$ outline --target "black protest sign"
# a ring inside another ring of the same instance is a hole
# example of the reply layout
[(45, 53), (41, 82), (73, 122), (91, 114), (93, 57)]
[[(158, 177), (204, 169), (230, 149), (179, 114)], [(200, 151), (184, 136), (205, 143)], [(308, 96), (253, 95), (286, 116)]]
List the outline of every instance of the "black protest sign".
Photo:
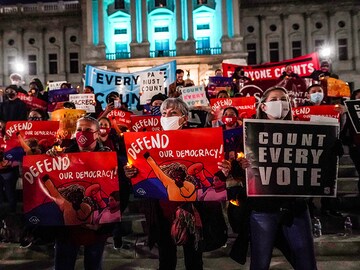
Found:
[(347, 100), (346, 102), (345, 100), (345, 105), (348, 111), (348, 114), (356, 132), (357, 133), (359, 134), (360, 132), (360, 100)]
[(318, 196), (327, 197), (335, 197), (336, 193), (336, 183), (338, 159), (335, 150), (338, 145), (338, 123), (316, 123), (300, 121), (245, 119), (244, 124), (245, 137), (244, 144), (245, 154), (251, 165), (247, 170), (247, 190), (248, 196), (269, 196), (302, 197)]

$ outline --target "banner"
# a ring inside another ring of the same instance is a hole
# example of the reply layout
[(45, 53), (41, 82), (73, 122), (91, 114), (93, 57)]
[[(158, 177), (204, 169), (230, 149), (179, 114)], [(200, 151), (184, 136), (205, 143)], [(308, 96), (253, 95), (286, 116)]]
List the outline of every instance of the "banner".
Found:
[(38, 154), (43, 153), (49, 149), (55, 142), (57, 132), (59, 128), (59, 121), (9, 121), (6, 125), (6, 135), (8, 138), (6, 141), (5, 155), (6, 159), (11, 160), (15, 160), (20, 161), (26, 153), (33, 154)]
[(255, 119), (246, 119), (244, 122), (244, 145), (246, 158), (250, 161), (251, 165), (247, 170), (247, 192), (248, 196), (263, 196), (308, 197), (312, 196), (331, 197), (336, 197), (336, 184), (338, 160), (335, 149), (338, 147), (337, 140), (339, 125), (336, 123), (315, 123), (299, 121), (292, 121), (280, 120), (276, 121)]
[[(279, 62), (266, 63), (261, 65), (243, 66), (245, 76), (249, 77), (253, 80), (269, 80), (274, 79), (278, 80), (285, 68), (285, 66), (291, 64), (295, 73), (297, 73), (300, 77), (309, 76), (311, 75), (313, 71), (320, 69), (319, 61), (317, 53), (312, 53), (307, 55), (306, 55), (295, 58), (290, 59)], [(234, 72), (238, 65), (223, 63), (222, 66), (223, 72), (225, 76), (230, 77)]]
[(83, 110), (71, 109), (61, 109), (55, 111), (51, 113), (51, 120), (60, 122), (60, 124), (58, 132), (58, 136), (63, 139), (68, 139), (72, 137), (76, 130), (76, 123), (79, 118), (83, 117), (86, 113), (87, 112)]
[(148, 71), (150, 72), (145, 72), (140, 74), (140, 104), (144, 105), (145, 104), (150, 103), (152, 97), (155, 95), (160, 93), (165, 94), (164, 83), (164, 72), (162, 71)]
[(55, 82), (49, 82), (48, 85), (48, 89), (49, 91), (54, 90), (60, 89), (61, 85), (65, 83), (67, 83), (67, 81), (57, 81)]
[(210, 98), (214, 98), (217, 96), (218, 92), (224, 90), (228, 92), (229, 96), (233, 96), (232, 89), (232, 78), (228, 77), (220, 77), (217, 76), (213, 77), (209, 77), (209, 82), (207, 86), (207, 91), (208, 95)]
[(94, 113), (95, 111), (95, 103), (96, 103), (94, 94), (70, 94), (69, 97), (69, 101), (74, 103), (76, 107), (76, 109), (79, 109), (84, 110), (89, 113)]
[(190, 87), (185, 87), (181, 88), (181, 93), (182, 91), (181, 97), (184, 102), (190, 107), (197, 106), (207, 106), (209, 103), (208, 99), (207, 99), (205, 91), (204, 86), (192, 86)]
[(26, 96), (26, 95), (22, 93), (18, 93), (17, 97), (24, 102), (29, 110), (34, 109), (40, 109), (46, 112), (47, 110), (48, 103), (45, 101), (35, 97), (31, 96)]
[(48, 92), (48, 111), (51, 112), (52, 112), (58, 109), (58, 103), (62, 103), (61, 104), (66, 101), (69, 101), (69, 95), (73, 94), (77, 94), (77, 92), (75, 88), (71, 88), (67, 89), (63, 89), (53, 90)]
[(338, 109), (337, 111), (337, 105), (321, 105), (317, 106), (306, 106), (294, 108), (292, 108), (293, 116), (294, 120), (306, 121), (310, 121), (311, 116), (315, 115), (328, 117), (335, 118), (339, 121), (340, 121), (340, 113)]
[(56, 226), (67, 225), (98, 224), (116, 222), (120, 222), (120, 207), (110, 202), (110, 198), (115, 199), (119, 194), (119, 184), (117, 172), (117, 160), (115, 152), (105, 152), (93, 153), (86, 152), (82, 153), (75, 153), (63, 154), (54, 158), (47, 155), (42, 155), (28, 156), (24, 157), (23, 170), (24, 213), (26, 221), (34, 224)]
[(349, 117), (357, 134), (359, 134), (360, 132), (360, 100), (346, 100), (345, 103), (346, 109), (347, 107), (348, 115)]
[(153, 131), (160, 131), (161, 129), (161, 124), (160, 120), (161, 116), (143, 115), (131, 115), (131, 130), (136, 132)]
[(125, 111), (118, 109), (113, 109), (106, 117), (112, 121), (115, 121), (118, 126), (123, 126), (130, 130), (132, 125), (131, 124), (131, 116), (134, 115), (130, 112)]
[(139, 94), (140, 84), (139, 77), (141, 73), (153, 71), (160, 71), (164, 72), (164, 87), (166, 93), (168, 87), (176, 78), (176, 60), (144, 70), (140, 72), (128, 73), (122, 73), (103, 70), (88, 65), (86, 66), (85, 85), (90, 85), (95, 89), (95, 93), (98, 100), (104, 109), (106, 106), (106, 96), (111, 92), (115, 92), (119, 93), (123, 103), (127, 103), (129, 109), (134, 109), (139, 102)]
[(223, 174), (219, 172), (217, 163), (223, 159), (223, 137), (221, 128), (200, 128), (195, 129), (153, 132), (126, 132), (124, 135), (128, 158), (129, 162), (129, 166), (134, 166), (140, 171), (132, 180), (134, 192), (137, 196), (155, 198), (176, 201), (217, 200), (226, 200), (226, 179), (224, 179)]
[(220, 98), (210, 99), (210, 102), (211, 108), (214, 113), (215, 119), (221, 119), (221, 118), (223, 114), (223, 110), (229, 107), (234, 107), (238, 110), (239, 116), (239, 118), (243, 119), (244, 118), (249, 118), (254, 117), (252, 116), (256, 114), (256, 109), (255, 104), (256, 100), (254, 96), (249, 96), (249, 97), (227, 98)]

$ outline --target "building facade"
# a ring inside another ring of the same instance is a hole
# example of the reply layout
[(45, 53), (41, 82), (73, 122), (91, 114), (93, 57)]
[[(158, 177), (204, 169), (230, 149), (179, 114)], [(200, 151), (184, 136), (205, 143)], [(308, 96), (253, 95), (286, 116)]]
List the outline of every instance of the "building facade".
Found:
[(9, 74), (16, 70), (18, 63), (24, 63), (25, 69), (23, 73), (27, 82), (33, 77), (39, 77), (42, 81), (57, 80), (66, 80), (75, 84), (80, 84), (84, 65), (88, 64), (122, 72), (133, 72), (174, 60), (178, 67), (190, 72), (191, 79), (199, 84), (206, 81), (208, 76), (212, 76), (215, 69), (220, 67), (223, 61), (241, 64), (258, 64), (268, 62), (275, 62), (320, 50), (326, 47), (330, 48), (330, 55), (326, 56), (332, 65), (332, 70), (344, 80), (350, 82), (353, 88), (360, 88), (360, 1), (354, 1), (322, 1), (240, 0), (107, 0), (49, 1), (21, 4), (0, 4), (0, 85), (9, 84)]

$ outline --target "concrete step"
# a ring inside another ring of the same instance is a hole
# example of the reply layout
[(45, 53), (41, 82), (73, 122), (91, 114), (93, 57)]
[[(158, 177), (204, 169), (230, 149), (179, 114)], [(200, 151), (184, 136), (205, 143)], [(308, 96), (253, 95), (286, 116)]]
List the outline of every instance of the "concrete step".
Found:
[(358, 193), (358, 187), (359, 177), (341, 177), (337, 179), (337, 194), (347, 194), (351, 193), (356, 194)]
[(348, 164), (350, 165), (339, 165), (338, 170), (338, 177), (342, 178), (345, 177), (354, 177), (358, 176), (358, 174), (353, 164)]

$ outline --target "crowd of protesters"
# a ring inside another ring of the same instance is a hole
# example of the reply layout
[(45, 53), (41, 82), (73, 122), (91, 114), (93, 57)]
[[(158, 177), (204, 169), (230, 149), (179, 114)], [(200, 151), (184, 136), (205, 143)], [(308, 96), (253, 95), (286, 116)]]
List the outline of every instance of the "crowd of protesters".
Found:
[[(251, 249), (250, 269), (269, 269), (273, 247), (277, 246), (295, 269), (317, 269), (314, 248), (309, 207), (309, 202), (304, 199), (284, 198), (253, 198), (246, 201), (247, 215), (242, 214), (241, 224), (232, 225), (234, 231), (242, 230), (241, 245), (234, 245), (230, 258), (243, 263), (249, 241)], [(115, 103), (118, 109), (128, 111), (127, 104), (122, 102), (121, 97), (117, 92), (111, 92), (106, 98), (106, 106), (103, 111), (99, 101), (95, 101), (95, 112), (85, 116), (77, 120), (74, 134), (66, 140), (60, 136), (54, 146), (41, 147), (35, 142), (24, 142), (20, 134), (19, 139), (24, 148), (26, 155), (40, 154), (59, 155), (58, 145), (65, 153), (115, 151), (118, 159), (118, 174), (121, 187), (119, 194), (111, 194), (114, 207), (120, 207), (121, 212), (125, 211), (131, 191), (131, 180), (138, 172), (138, 168), (127, 166), (126, 149), (122, 133), (126, 128), (120, 127), (106, 116), (114, 109)], [(24, 102), (17, 97), (19, 93), (48, 102), (48, 90), (37, 77), (28, 84), (29, 91), (25, 91), (21, 86), (22, 79), (20, 75), (14, 73), (11, 78), (12, 84), (5, 88), (3, 98), (0, 104), (0, 187), (1, 219), (8, 213), (15, 213), (17, 209), (17, 198), (16, 187), (21, 171), (21, 162), (7, 161), (3, 154), (6, 143), (6, 122), (26, 120), (31, 121), (47, 121), (50, 113), (44, 110), (28, 108)], [(207, 108), (189, 108), (181, 99), (181, 89), (195, 84), (189, 77), (184, 81), (184, 71), (179, 69), (176, 73), (176, 81), (169, 86), (169, 98), (164, 94), (155, 94), (146, 106), (138, 106), (137, 114), (161, 115), (161, 130), (178, 130), (202, 127), (221, 127), (225, 131), (242, 127), (242, 120), (237, 109), (229, 106), (222, 111), (222, 117), (214, 120), (214, 114)], [(81, 226), (52, 228), (51, 233), (55, 242), (55, 269), (73, 269), (80, 246), (84, 245), (84, 269), (101, 269), (102, 257), (107, 238), (112, 235), (115, 247), (120, 248), (122, 244), (121, 223), (115, 223), (110, 226), (104, 226), (100, 228), (92, 228)], [(176, 270), (177, 259), (176, 252), (176, 244), (171, 234), (171, 227), (176, 209), (184, 202), (156, 200), (146, 200), (144, 205), (148, 228), (150, 248), (156, 243), (159, 251), (159, 270)], [(225, 142), (225, 159), (217, 164), (219, 171), (209, 190), (201, 196), (221, 197), (229, 181), (236, 179), (241, 185), (245, 185), (244, 178), (245, 170), (251, 166), (250, 161), (243, 157), (237, 157), (236, 153), (243, 151), (242, 137), (236, 137), (231, 145)], [(256, 119), (293, 120), (291, 105), (286, 88), (274, 87), (264, 92), (257, 104)], [(349, 146), (350, 155), (360, 176), (360, 141), (349, 120), (344, 113), (341, 136), (343, 143)], [(186, 269), (203, 270), (202, 250), (194, 248), (195, 237), (183, 246)], [(238, 68), (233, 75), (234, 91), (219, 91), (216, 98), (232, 98), (250, 78), (245, 76), (242, 68)], [(319, 105), (327, 102), (324, 98), (323, 90), (320, 84), (314, 83), (307, 89), (305, 105)], [(42, 228), (27, 227), (22, 246), (28, 246), (38, 237), (43, 237)], [(325, 214), (340, 215), (331, 201), (324, 199), (322, 205)], [(298, 78), (291, 66), (287, 66), (280, 80)], [(335, 76), (324, 69), (330, 64), (323, 62), (324, 70), (314, 73), (313, 77), (318, 80), (320, 76)], [(97, 93), (93, 87), (85, 86), (83, 90), (77, 89), (81, 93)], [(193, 125), (190, 118), (196, 113), (201, 121)], [(351, 99), (360, 99), (360, 89), (352, 93)], [(64, 102), (63, 108), (76, 108), (71, 102)], [(209, 211), (222, 206), (219, 202), (206, 210)], [(206, 202), (196, 202), (198, 207), (204, 209), (202, 205), (211, 204)], [(216, 76), (222, 76), (222, 69), (216, 69)], [(65, 83), (60, 88), (71, 88), (71, 84)], [(40, 180), (49, 184), (49, 177), (45, 177)], [(79, 139), (82, 135), (87, 138), (86, 143)], [(175, 183), (177, 188), (184, 183)], [(285, 214), (290, 217), (284, 221)], [(238, 254), (245, 251), (244, 256)], [(3, 206), (8, 203), (8, 208)]]

